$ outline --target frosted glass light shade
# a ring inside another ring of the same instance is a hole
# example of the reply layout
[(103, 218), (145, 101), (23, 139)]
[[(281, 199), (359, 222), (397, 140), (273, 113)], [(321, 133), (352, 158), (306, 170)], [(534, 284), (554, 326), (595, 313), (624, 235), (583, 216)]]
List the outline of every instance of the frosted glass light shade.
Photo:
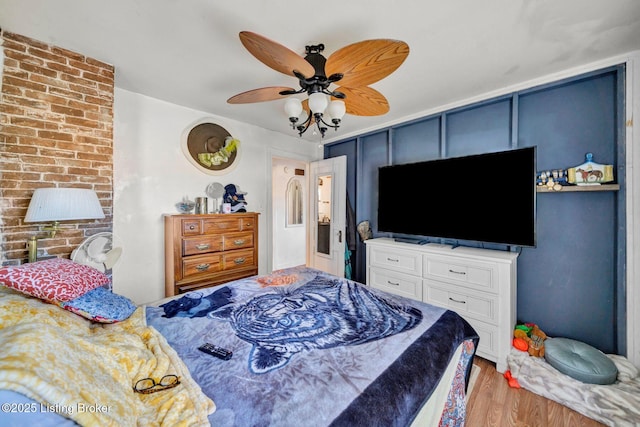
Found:
[(345, 115), (346, 111), (346, 106), (343, 100), (335, 100), (330, 102), (329, 107), (328, 105), (327, 113), (332, 119), (336, 119), (340, 120)]
[(288, 117), (299, 117), (303, 109), (301, 101), (297, 98), (291, 97), (285, 102), (284, 109)]
[(314, 114), (317, 113), (323, 114), (328, 104), (328, 100), (326, 95), (320, 92), (315, 92), (309, 95), (309, 108)]
[(35, 190), (29, 205), (24, 221), (29, 222), (63, 221), (68, 220), (101, 219), (105, 216), (95, 191), (90, 189), (70, 188), (41, 188)]

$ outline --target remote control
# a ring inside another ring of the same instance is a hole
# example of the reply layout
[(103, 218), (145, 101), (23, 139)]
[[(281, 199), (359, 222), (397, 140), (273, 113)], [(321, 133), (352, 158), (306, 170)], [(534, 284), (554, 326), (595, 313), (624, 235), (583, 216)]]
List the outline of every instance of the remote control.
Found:
[(233, 353), (230, 351), (221, 347), (219, 347), (209, 343), (206, 343), (199, 347), (198, 348), (199, 350), (206, 353), (219, 358), (223, 360), (229, 360), (232, 356)]

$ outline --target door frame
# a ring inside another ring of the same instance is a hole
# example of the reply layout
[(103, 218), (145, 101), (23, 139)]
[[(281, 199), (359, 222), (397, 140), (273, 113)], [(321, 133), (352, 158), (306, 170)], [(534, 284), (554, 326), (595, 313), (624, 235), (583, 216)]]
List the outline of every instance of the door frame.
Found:
[(267, 167), (266, 180), (268, 192), (266, 203), (266, 211), (269, 215), (266, 215), (266, 243), (264, 247), (267, 248), (266, 253), (266, 272), (270, 274), (273, 270), (273, 257), (272, 250), (274, 242), (273, 225), (273, 181), (272, 177), (273, 171), (273, 161), (275, 158), (296, 161), (305, 163), (305, 173), (308, 177), (309, 163), (319, 159), (315, 157), (283, 150), (267, 148)]

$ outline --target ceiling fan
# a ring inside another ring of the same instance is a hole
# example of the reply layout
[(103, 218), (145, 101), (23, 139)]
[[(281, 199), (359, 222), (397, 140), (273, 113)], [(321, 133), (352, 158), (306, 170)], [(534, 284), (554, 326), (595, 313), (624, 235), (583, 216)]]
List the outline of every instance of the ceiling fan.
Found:
[[(251, 54), (266, 65), (275, 70), (298, 79), (300, 89), (278, 86), (255, 89), (240, 93), (226, 100), (231, 104), (240, 104), (270, 101), (289, 97), (285, 106), (292, 127), (298, 131), (300, 136), (315, 122), (320, 133), (324, 137), (327, 126), (337, 130), (343, 115), (372, 116), (383, 115), (389, 111), (388, 101), (381, 93), (369, 86), (392, 73), (402, 64), (409, 54), (409, 47), (405, 42), (391, 39), (371, 39), (351, 44), (336, 51), (327, 58), (322, 55), (324, 44), (306, 46), (306, 56), (303, 57), (286, 47), (263, 36), (249, 31), (241, 31), (239, 35), (241, 42)], [(299, 117), (304, 109), (308, 115), (302, 123), (298, 125)], [(297, 97), (289, 96), (306, 93), (309, 98), (302, 101)], [(340, 84), (338, 88), (334, 90), (329, 87), (333, 84)], [(325, 114), (330, 117), (331, 123), (325, 122)]]

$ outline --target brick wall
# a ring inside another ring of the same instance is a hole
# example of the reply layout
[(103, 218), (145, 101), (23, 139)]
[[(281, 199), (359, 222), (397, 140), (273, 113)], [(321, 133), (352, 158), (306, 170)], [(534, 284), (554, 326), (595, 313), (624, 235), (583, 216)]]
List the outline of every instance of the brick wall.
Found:
[[(69, 257), (72, 250), (88, 236), (100, 232), (112, 230), (113, 161), (113, 112), (114, 70), (113, 66), (62, 48), (46, 44), (18, 34), (2, 32), (5, 57), (2, 90), (0, 101), (0, 264), (13, 264), (27, 258), (26, 241), (35, 234), (40, 238), (38, 242), (39, 256), (50, 255)], [(61, 223), (65, 229), (51, 239), (41, 229), (48, 224), (27, 223), (23, 221), (33, 190), (42, 187), (69, 187), (92, 188), (98, 195), (106, 217), (102, 220), (69, 221)]]

